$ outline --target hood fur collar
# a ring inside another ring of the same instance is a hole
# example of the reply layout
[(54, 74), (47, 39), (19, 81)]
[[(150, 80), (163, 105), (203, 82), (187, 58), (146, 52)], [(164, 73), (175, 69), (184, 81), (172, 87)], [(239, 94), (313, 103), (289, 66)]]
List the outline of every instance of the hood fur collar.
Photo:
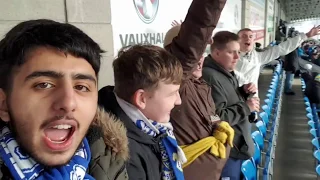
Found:
[(114, 153), (121, 158), (125, 160), (127, 160), (129, 156), (128, 141), (128, 139), (126, 133), (126, 129), (121, 121), (114, 116), (106, 112), (103, 108), (99, 107), (97, 111), (96, 117), (94, 123), (93, 121), (93, 126), (95, 126), (98, 128), (89, 128), (92, 129), (88, 131), (92, 131), (98, 130), (101, 133), (93, 132), (95, 134), (100, 134), (98, 138), (103, 137), (105, 144), (110, 147), (113, 152)]

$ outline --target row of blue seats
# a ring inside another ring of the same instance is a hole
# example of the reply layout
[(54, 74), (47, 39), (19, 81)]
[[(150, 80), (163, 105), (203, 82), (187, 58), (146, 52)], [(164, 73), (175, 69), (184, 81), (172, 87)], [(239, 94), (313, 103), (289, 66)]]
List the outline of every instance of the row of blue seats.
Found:
[[(318, 111), (316, 106), (315, 104), (311, 104), (307, 96), (304, 95), (304, 101), (306, 108), (306, 116), (308, 120), (308, 124), (310, 129), (310, 131), (309, 131), (313, 138), (311, 141), (311, 142), (313, 146), (314, 152), (313, 154), (316, 159), (316, 171), (319, 178), (320, 174), (320, 146), (319, 139), (320, 135), (319, 122), (319, 117), (317, 111)], [(304, 93), (306, 86), (306, 85), (305, 81), (301, 78), (302, 90)]]
[(242, 171), (245, 180), (254, 180), (259, 179), (260, 175), (262, 176), (264, 180), (268, 180), (272, 178), (273, 172), (273, 161), (275, 157), (275, 152), (280, 116), (283, 88), (284, 90), (284, 83), (285, 77), (283, 74), (282, 65), (280, 62), (275, 69), (272, 80), (265, 99), (264, 98), (264, 103), (261, 107), (263, 111), (259, 113), (259, 121), (255, 125), (258, 130), (253, 132), (252, 135), (253, 141), (254, 139), (255, 151), (254, 156), (249, 160), (244, 161), (242, 165)]

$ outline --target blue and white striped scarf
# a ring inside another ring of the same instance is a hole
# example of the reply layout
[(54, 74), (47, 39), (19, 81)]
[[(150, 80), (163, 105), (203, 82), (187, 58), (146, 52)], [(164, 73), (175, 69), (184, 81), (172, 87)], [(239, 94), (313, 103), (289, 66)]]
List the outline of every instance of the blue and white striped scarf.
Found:
[(183, 151), (178, 145), (175, 137), (173, 133), (173, 128), (171, 123), (158, 123), (154, 121), (148, 120), (142, 113), (142, 112), (132, 105), (127, 102), (116, 96), (117, 97), (117, 101), (119, 105), (129, 118), (134, 122), (137, 127), (145, 133), (149, 135), (154, 137), (160, 134), (166, 134), (168, 135), (159, 142), (162, 160), (163, 167), (162, 172), (162, 180), (184, 180), (184, 177), (182, 168), (182, 164), (186, 162), (187, 160)]
[(43, 165), (39, 164), (33, 159), (22, 151), (20, 146), (17, 143), (8, 127), (4, 126), (0, 131), (0, 155), (5, 164), (9, 170), (11, 174), (15, 180), (35, 180), (33, 179), (42, 180), (55, 180), (59, 179), (70, 180), (94, 180), (94, 178), (85, 173), (90, 161), (91, 155), (90, 148), (86, 139), (84, 139), (82, 145), (76, 152), (74, 156), (67, 165), (49, 169), (45, 169)]

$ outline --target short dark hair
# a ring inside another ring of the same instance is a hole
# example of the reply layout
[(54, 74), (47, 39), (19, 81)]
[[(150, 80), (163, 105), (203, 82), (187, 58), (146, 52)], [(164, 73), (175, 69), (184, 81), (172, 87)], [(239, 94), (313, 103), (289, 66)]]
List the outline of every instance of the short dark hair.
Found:
[(48, 47), (56, 49), (66, 54), (70, 54), (76, 57), (84, 58), (93, 68), (97, 76), (100, 69), (101, 53), (105, 52), (100, 47), (100, 46), (81, 30), (71, 24), (61, 23), (45, 19), (39, 19), (37, 20), (31, 20), (20, 23), (11, 29), (0, 42), (0, 88), (7, 91), (11, 88), (11, 83), (13, 75), (13, 69), (22, 65), (27, 61), (27, 55), (33, 50), (40, 47)]
[(241, 32), (245, 32), (249, 31), (254, 32), (249, 28), (242, 28), (244, 29), (240, 29), (237, 34), (239, 35)]
[(219, 31), (221, 32), (217, 32), (213, 37), (213, 42), (210, 49), (211, 49), (212, 52), (214, 49), (218, 49), (220, 50), (225, 48), (227, 43), (228, 43), (232, 41), (238, 41), (239, 39), (238, 35), (234, 33), (227, 31)]
[(182, 77), (183, 73), (182, 66), (179, 60), (174, 56), (168, 52), (164, 49), (160, 47), (152, 45), (136, 45), (132, 46), (126, 47), (119, 51), (118, 56), (113, 63), (114, 72), (115, 88), (114, 90), (117, 95), (128, 102), (131, 102), (131, 99), (135, 92), (140, 89), (148, 90), (152, 90), (158, 86), (159, 82), (163, 81), (169, 84), (175, 84), (179, 85), (182, 81)]

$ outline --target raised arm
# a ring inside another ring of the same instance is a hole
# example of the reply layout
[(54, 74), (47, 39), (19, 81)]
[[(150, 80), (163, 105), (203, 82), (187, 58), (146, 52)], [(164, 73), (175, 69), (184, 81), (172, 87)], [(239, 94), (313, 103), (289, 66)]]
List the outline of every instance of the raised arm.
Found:
[(283, 42), (276, 46), (274, 46), (267, 50), (263, 52), (259, 52), (261, 63), (262, 64), (266, 64), (279, 57), (279, 56), (283, 56), (288, 54), (296, 49), (303, 41), (307, 40), (307, 39), (319, 34), (320, 26), (316, 26), (318, 27), (313, 27), (308, 33), (304, 34), (300, 34), (297, 36), (292, 38), (288, 38), (287, 41)]
[(215, 29), (220, 17), (222, 11), (227, 0), (193, 0), (186, 17), (184, 22), (182, 24), (178, 36), (173, 39), (171, 43), (165, 47), (166, 49), (178, 58), (181, 62), (185, 75), (191, 75), (199, 60), (204, 52), (207, 45), (212, 35), (213, 30)]

